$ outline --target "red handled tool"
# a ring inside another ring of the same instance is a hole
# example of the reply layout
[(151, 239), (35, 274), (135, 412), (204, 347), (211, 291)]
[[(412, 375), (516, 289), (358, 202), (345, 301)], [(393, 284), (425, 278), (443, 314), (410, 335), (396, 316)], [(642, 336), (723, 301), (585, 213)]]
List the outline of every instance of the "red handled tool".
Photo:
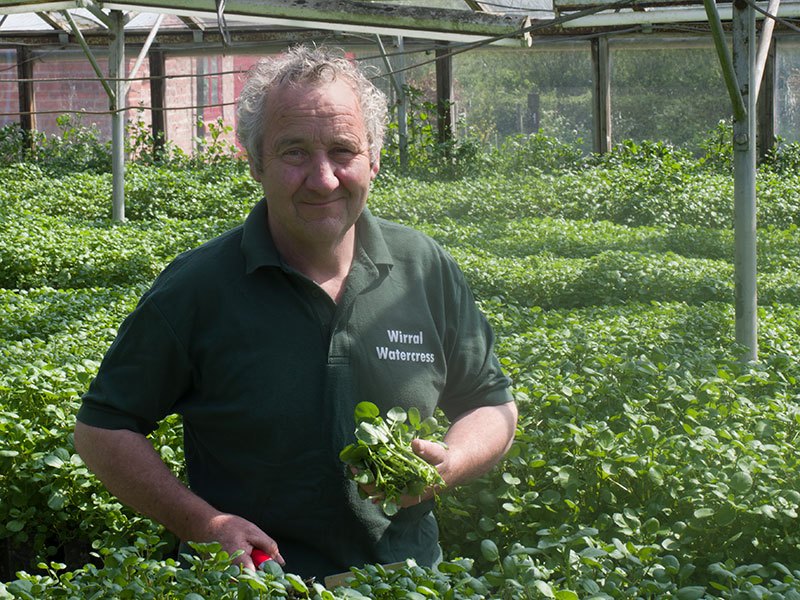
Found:
[(272, 557), (258, 548), (254, 548), (251, 553), (251, 557), (253, 561), (256, 568), (259, 568), (263, 563), (267, 561), (272, 560)]

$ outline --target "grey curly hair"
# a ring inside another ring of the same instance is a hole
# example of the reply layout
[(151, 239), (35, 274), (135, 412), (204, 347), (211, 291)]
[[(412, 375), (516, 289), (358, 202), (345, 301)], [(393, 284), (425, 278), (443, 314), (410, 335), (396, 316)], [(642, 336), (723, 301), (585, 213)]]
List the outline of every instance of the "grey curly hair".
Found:
[(237, 138), (247, 152), (252, 167), (260, 174), (263, 160), (263, 136), (266, 116), (265, 111), (269, 96), (277, 89), (284, 85), (325, 82), (343, 79), (351, 83), (358, 99), (364, 120), (369, 146), (370, 163), (374, 165), (379, 158), (388, 119), (387, 97), (369, 80), (363, 71), (350, 60), (346, 58), (341, 50), (325, 47), (310, 47), (298, 45), (279, 55), (261, 60), (251, 68), (239, 98), (237, 108)]

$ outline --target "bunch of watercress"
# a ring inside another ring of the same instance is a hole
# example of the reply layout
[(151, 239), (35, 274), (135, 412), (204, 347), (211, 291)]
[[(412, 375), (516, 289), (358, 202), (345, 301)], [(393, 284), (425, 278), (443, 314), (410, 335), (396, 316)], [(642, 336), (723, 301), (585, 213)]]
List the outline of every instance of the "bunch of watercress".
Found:
[[(385, 419), (381, 417), (378, 407), (370, 402), (361, 402), (354, 409), (356, 441), (341, 450), (340, 459), (350, 467), (350, 477), (359, 484), (373, 486), (373, 498), (378, 499), (385, 514), (389, 516), (396, 514), (400, 507), (400, 500), (403, 495), (419, 496), (429, 487), (441, 488), (446, 484), (436, 468), (414, 453), (410, 444), (414, 438), (425, 439), (444, 444), (433, 437), (439, 425), (433, 416), (422, 420), (418, 409), (412, 407), (407, 411), (398, 407), (389, 410)], [(371, 496), (360, 487), (361, 496), (366, 498)]]

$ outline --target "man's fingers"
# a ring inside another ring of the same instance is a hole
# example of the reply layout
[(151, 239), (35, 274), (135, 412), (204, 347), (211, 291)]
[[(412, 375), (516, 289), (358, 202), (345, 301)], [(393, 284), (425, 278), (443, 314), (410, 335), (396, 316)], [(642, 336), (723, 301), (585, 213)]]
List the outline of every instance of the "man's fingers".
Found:
[(445, 460), (447, 453), (446, 448), (432, 441), (420, 439), (414, 439), (411, 443), (412, 451), (429, 463), (435, 466), (441, 463)]

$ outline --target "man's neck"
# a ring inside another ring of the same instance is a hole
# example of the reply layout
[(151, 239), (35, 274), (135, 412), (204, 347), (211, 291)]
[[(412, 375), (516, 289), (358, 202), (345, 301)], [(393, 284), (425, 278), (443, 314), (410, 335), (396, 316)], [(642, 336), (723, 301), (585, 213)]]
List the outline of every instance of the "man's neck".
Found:
[(355, 225), (349, 229), (343, 238), (334, 244), (318, 246), (308, 246), (298, 247), (283, 240), (275, 239), (275, 244), (284, 262), (316, 283), (336, 302), (342, 297), (345, 285), (355, 254), (356, 242)]

